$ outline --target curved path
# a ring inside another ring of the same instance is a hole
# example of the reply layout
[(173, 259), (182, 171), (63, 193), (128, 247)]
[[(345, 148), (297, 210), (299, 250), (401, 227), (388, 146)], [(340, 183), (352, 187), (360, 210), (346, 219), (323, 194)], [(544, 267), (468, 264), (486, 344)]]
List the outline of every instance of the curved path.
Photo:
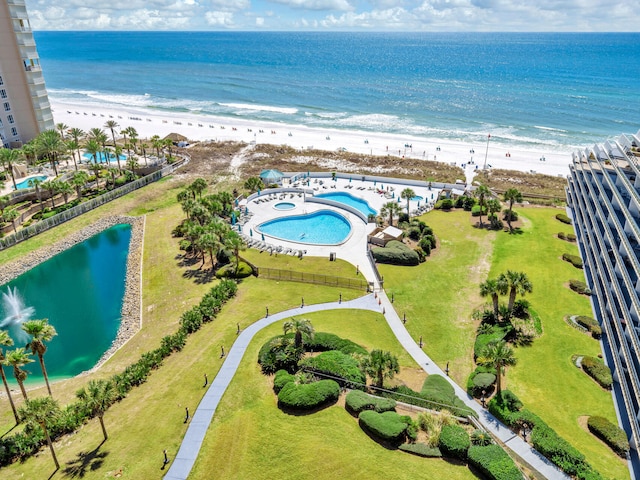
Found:
[(281, 312), (259, 320), (242, 331), (234, 343), (217, 375), (206, 392), (191, 420), (181, 446), (164, 479), (169, 480), (186, 480), (189, 475), (199, 453), (201, 446), (218, 404), (231, 381), (253, 337), (263, 328), (281, 320), (313, 312), (340, 309), (359, 309), (383, 313), (389, 326), (400, 343), (427, 374), (436, 374), (444, 376), (453, 387), (457, 396), (476, 412), (482, 425), (544, 478), (570, 480), (567, 476), (483, 408), (439, 368), (418, 345), (406, 329), (384, 291), (379, 291), (377, 299), (371, 294), (349, 301), (310, 305)]

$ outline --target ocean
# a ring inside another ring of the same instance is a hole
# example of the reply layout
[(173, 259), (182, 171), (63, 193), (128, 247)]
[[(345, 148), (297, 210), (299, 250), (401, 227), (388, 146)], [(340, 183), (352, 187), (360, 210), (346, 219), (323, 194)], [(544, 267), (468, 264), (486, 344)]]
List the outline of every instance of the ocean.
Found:
[(43, 32), (35, 34), (48, 91), (51, 99), (91, 105), (143, 108), (158, 111), (185, 112), (316, 127), (403, 134), (470, 143), (482, 142), (490, 134), (493, 142), (546, 151), (575, 150), (623, 133), (636, 133), (640, 128), (640, 63), (637, 56), (640, 48), (640, 33), (348, 33), (250, 32)]

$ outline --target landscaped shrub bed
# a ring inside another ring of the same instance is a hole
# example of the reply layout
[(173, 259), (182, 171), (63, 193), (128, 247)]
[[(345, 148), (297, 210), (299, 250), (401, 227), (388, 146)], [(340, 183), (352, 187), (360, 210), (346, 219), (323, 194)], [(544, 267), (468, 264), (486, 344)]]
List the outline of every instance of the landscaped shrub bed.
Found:
[(394, 412), (390, 411), (379, 413), (369, 410), (364, 410), (358, 416), (361, 427), (374, 436), (383, 441), (398, 445), (405, 440), (407, 428), (412, 422), (409, 416), (402, 416)]
[(557, 235), (559, 239), (567, 240), (566, 239), (566, 234), (563, 232), (559, 232)]
[(573, 233), (568, 233), (567, 236), (567, 240), (570, 242), (576, 242), (577, 239), (575, 234)]
[(583, 370), (605, 389), (611, 389), (613, 381), (612, 375), (610, 369), (600, 360), (594, 357), (588, 356), (584, 356), (581, 363)]
[(368, 354), (367, 350), (363, 347), (348, 339), (344, 339), (334, 334), (323, 332), (315, 332), (313, 338), (307, 339), (304, 346), (307, 351), (311, 350), (318, 352), (323, 351), (338, 350), (345, 354)]
[(573, 279), (571, 279), (569, 285), (571, 289), (580, 294), (589, 295), (591, 294), (591, 290), (589, 289), (584, 281)]
[(566, 214), (562, 213), (558, 213), (555, 218), (563, 223), (567, 224), (571, 224), (572, 223), (571, 220)]
[(386, 247), (373, 247), (371, 251), (375, 260), (380, 263), (408, 266), (414, 266), (419, 264), (419, 257), (417, 253), (402, 242), (393, 240), (387, 243)]
[(278, 370), (274, 377), (274, 390), (277, 395), (286, 384), (290, 383), (295, 382), (295, 376), (291, 374), (285, 370)]
[(297, 363), (302, 353), (302, 349), (295, 355), (280, 355), (280, 353), (294, 349), (293, 342), (294, 334), (290, 333), (285, 335), (278, 335), (268, 340), (261, 348), (258, 355), (258, 362), (261, 367), (262, 373), (267, 374), (271, 374), (282, 369), (289, 371), (293, 371), (297, 367)]
[(438, 458), (443, 456), (439, 448), (435, 447), (431, 447), (423, 443), (417, 442), (415, 443), (404, 443), (399, 446), (398, 449), (418, 456), (430, 458)]
[(573, 255), (567, 253), (563, 253), (562, 259), (570, 263), (575, 267), (581, 269), (583, 268), (583, 264), (582, 260), (579, 256)]
[(392, 388), (392, 390), (381, 392), (380, 395), (388, 398), (392, 398), (398, 401), (414, 405), (433, 410), (448, 410), (454, 415), (461, 417), (472, 415), (477, 416), (476, 412), (468, 407), (457, 397), (444, 403), (440, 402), (436, 403), (430, 398), (423, 394), (403, 385)]
[(477, 358), (481, 356), (489, 343), (496, 342), (504, 339), (511, 331), (514, 328), (510, 325), (500, 326), (496, 325), (491, 327), (492, 328), (485, 333), (477, 335), (474, 344), (474, 358)]
[(476, 217), (482, 215), (486, 215), (487, 213), (487, 208), (485, 207), (481, 209), (480, 205), (475, 205), (471, 208), (471, 212), (472, 216)]
[(494, 444), (485, 446), (471, 446), (468, 451), (468, 461), (470, 465), (474, 467), (491, 480), (522, 480), (523, 476), (512, 459), (500, 446)]
[(299, 367), (312, 372), (317, 372), (326, 374), (344, 379), (344, 382), (338, 382), (350, 388), (355, 388), (355, 384), (366, 384), (366, 378), (364, 374), (360, 369), (359, 362), (353, 357), (338, 351), (323, 352), (316, 356), (307, 358), (299, 362)]
[(623, 458), (626, 458), (629, 452), (630, 446), (626, 433), (616, 424), (611, 423), (608, 419), (598, 416), (590, 416), (588, 419), (588, 427), (589, 431), (602, 440), (617, 454)]
[(471, 445), (469, 436), (467, 432), (463, 427), (456, 425), (446, 425), (442, 427), (439, 440), (439, 448), (443, 455), (447, 457), (457, 458), (465, 461), (467, 457), (467, 452)]
[(367, 410), (372, 410), (381, 413), (387, 411), (394, 411), (396, 406), (396, 401), (392, 399), (375, 397), (358, 390), (352, 390), (346, 395), (345, 402), (345, 408), (352, 414), (357, 415), (361, 412)]
[[(114, 375), (106, 381), (113, 382), (116, 393), (114, 401), (122, 400), (132, 388), (145, 382), (151, 371), (161, 366), (163, 360), (174, 352), (182, 350), (189, 334), (199, 329), (202, 323), (202, 318), (198, 320), (186, 311), (182, 318), (190, 318), (186, 323), (181, 320), (181, 326), (177, 332), (162, 338), (160, 347), (152, 351), (142, 354), (139, 360), (126, 368), (123, 372)], [(40, 428), (32, 429), (26, 429), (22, 432), (0, 438), (0, 466), (7, 465), (19, 459), (25, 459), (37, 452), (45, 442), (43, 433)], [(51, 439), (54, 440), (65, 434), (71, 433), (92, 417), (91, 410), (83, 401), (78, 400), (61, 409), (61, 414), (48, 423), (48, 429)], [(223, 304), (235, 295), (237, 291), (237, 286), (235, 282), (230, 280), (223, 280), (208, 293), (220, 301), (215, 310), (219, 311)], [(198, 312), (199, 305), (188, 312)], [(209, 321), (214, 318), (210, 316)]]
[(497, 377), (495, 373), (484, 371), (482, 370), (487, 370), (487, 367), (478, 367), (469, 377), (467, 384), (467, 391), (472, 397), (479, 398), (484, 390), (485, 393), (492, 391), (495, 382)]
[(337, 401), (340, 394), (340, 388), (337, 382), (330, 380), (321, 380), (313, 383), (299, 385), (293, 382), (286, 383), (278, 394), (278, 403), (281, 408), (287, 408), (297, 410), (311, 410)]
[(440, 405), (446, 405), (434, 409), (438, 410), (447, 408), (446, 406), (453, 406), (452, 414), (461, 416), (476, 415), (474, 411), (465, 405), (463, 401), (456, 396), (453, 386), (443, 376), (434, 374), (428, 376), (424, 382), (420, 394), (425, 399)]
[(581, 326), (585, 328), (591, 333), (592, 337), (596, 339), (600, 339), (602, 335), (602, 330), (598, 322), (594, 318), (587, 316), (575, 316), (575, 322)]

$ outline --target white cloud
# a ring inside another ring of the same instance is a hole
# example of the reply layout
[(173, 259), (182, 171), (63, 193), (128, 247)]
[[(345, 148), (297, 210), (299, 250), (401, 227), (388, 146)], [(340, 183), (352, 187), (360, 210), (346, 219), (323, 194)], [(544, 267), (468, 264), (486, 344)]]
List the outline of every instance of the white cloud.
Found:
[(348, 11), (356, 9), (346, 0), (269, 0), (272, 2), (287, 6), (293, 9), (316, 10), (327, 10)]
[(234, 25), (233, 20), (233, 13), (229, 12), (215, 11), (205, 13), (205, 18), (208, 25), (213, 26), (222, 26), (231, 27)]

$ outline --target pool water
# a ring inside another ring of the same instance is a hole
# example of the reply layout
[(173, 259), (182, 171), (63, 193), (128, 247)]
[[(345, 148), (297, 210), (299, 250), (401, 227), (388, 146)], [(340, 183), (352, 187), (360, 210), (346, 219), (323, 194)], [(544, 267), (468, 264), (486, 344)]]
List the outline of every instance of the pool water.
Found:
[(16, 186), (18, 190), (30, 188), (29, 181), (32, 180), (38, 180), (43, 181), (47, 179), (47, 175), (40, 175), (28, 178), (16, 183)]
[(351, 206), (351, 207), (355, 208), (361, 212), (366, 216), (373, 215), (377, 214), (376, 210), (370, 207), (367, 201), (356, 197), (348, 193), (344, 192), (334, 192), (330, 193), (315, 195), (315, 197), (328, 199), (340, 203)]
[(278, 210), (291, 210), (295, 208), (295, 204), (290, 202), (280, 202), (276, 204), (275, 203), (274, 208)]
[(351, 226), (348, 220), (338, 213), (326, 210), (321, 210), (310, 214), (284, 217), (265, 222), (259, 225), (256, 230), (262, 233), (284, 240), (301, 243), (323, 245), (335, 245), (344, 242), (348, 237), (351, 231)]
[[(117, 162), (115, 155), (116, 154), (110, 153), (108, 159), (107, 161), (107, 155), (101, 151), (96, 154), (97, 162), (99, 163), (108, 162), (106, 161)], [(94, 158), (92, 154), (88, 153), (83, 153), (83, 157), (87, 159), (88, 161), (93, 162)], [(126, 155), (120, 155), (119, 158), (121, 161), (126, 159)]]
[(418, 195), (416, 195), (411, 198), (411, 201), (422, 201), (423, 199), (423, 197)]

